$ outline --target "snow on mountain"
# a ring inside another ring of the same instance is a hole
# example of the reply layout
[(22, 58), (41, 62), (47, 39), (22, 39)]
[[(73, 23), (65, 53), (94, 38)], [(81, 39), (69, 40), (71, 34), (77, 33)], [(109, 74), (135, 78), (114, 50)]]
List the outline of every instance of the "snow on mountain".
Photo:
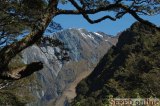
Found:
[[(62, 50), (63, 49), (58, 46), (59, 47), (50, 47), (52, 46), (42, 44), (38, 46), (34, 45), (28, 48), (22, 52), (23, 61), (27, 64), (32, 63), (30, 62), (40, 61), (44, 64), (44, 68), (38, 72), (35, 73), (37, 80), (41, 86), (41, 90), (37, 91), (34, 89), (31, 90), (36, 98), (38, 100), (34, 103), (28, 104), (31, 105), (40, 104), (44, 104), (51, 100), (56, 100), (57, 97), (61, 95), (66, 86), (70, 83), (73, 82), (77, 75), (83, 71), (90, 70), (92, 70), (96, 65), (99, 61), (99, 60), (108, 50), (111, 46), (116, 44), (117, 40), (117, 38), (109, 36), (95, 32), (89, 32), (86, 30), (82, 28), (72, 28), (68, 29), (62, 30), (53, 34), (50, 38), (57, 39), (64, 43), (64, 47), (68, 49), (68, 51)], [(67, 62), (62, 60), (61, 53), (64, 52), (68, 54), (71, 59)], [(34, 86), (38, 86), (40, 85), (36, 85)]]

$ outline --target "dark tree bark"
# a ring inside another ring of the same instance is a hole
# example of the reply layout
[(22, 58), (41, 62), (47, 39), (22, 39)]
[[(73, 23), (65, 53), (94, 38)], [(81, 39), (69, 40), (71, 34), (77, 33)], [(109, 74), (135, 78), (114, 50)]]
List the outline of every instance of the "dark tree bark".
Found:
[(42, 36), (45, 30), (48, 26), (52, 19), (56, 16), (57, 6), (58, 1), (56, 0), (51, 0), (50, 4), (47, 9), (46, 14), (44, 14), (43, 18), (42, 18), (40, 23), (42, 23), (38, 26), (39, 27), (34, 29), (36, 30), (34, 30), (24, 38), (21, 40), (17, 42), (15, 42), (10, 45), (6, 46), (1, 50), (0, 51), (0, 73), (2, 74), (4, 72), (9, 71), (8, 66), (8, 65), (12, 58), (13, 58), (19, 53), (26, 48), (32, 45), (39, 40)]

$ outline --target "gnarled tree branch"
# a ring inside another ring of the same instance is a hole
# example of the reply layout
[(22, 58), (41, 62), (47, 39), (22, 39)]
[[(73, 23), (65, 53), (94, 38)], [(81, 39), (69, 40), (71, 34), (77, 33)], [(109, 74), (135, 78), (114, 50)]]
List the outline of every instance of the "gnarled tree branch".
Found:
[(54, 16), (56, 16), (57, 5), (58, 1), (56, 0), (51, 0), (51, 2), (49, 6), (48, 5), (48, 10), (46, 11), (48, 11), (41, 20), (41, 22), (40, 26), (27, 35), (26, 37), (17, 42), (15, 42), (10, 45), (6, 46), (2, 49), (1, 48), (0, 55), (0, 71), (3, 71), (8, 70), (8, 65), (10, 60), (23, 50), (28, 47), (32, 45), (41, 38), (45, 30), (48, 26)]
[[(100, 22), (106, 19), (110, 19), (110, 20), (114, 21), (119, 18), (123, 17), (124, 15), (128, 13), (132, 15), (135, 19), (142, 23), (146, 24), (152, 27), (156, 27), (159, 31), (160, 29), (160, 28), (153, 24), (147, 20), (142, 19), (138, 14), (139, 12), (143, 13), (143, 12), (135, 10), (135, 11), (130, 8), (132, 8), (134, 4), (130, 5), (132, 6), (127, 6), (120, 3), (123, 0), (118, 0), (116, 3), (107, 5), (108, 6), (100, 7), (95, 9), (91, 9), (87, 10), (84, 8), (84, 4), (83, 7), (79, 6), (77, 2), (74, 0), (67, 0), (71, 2), (71, 4), (78, 10), (60, 10), (56, 13), (59, 14), (82, 14), (85, 19), (90, 23), (91, 23), (91, 24)], [(95, 14), (99, 12), (112, 10), (113, 11), (115, 9), (122, 9), (125, 11), (123, 12), (118, 12), (116, 16), (114, 17), (107, 15), (100, 18), (96, 20), (92, 20), (89, 16), (88, 14)], [(140, 4), (144, 2), (145, 2), (147, 1), (142, 1), (142, 0), (138, 2), (134, 0), (133, 2), (137, 4), (137, 3), (141, 3)], [(82, 0), (81, 3), (83, 3)]]

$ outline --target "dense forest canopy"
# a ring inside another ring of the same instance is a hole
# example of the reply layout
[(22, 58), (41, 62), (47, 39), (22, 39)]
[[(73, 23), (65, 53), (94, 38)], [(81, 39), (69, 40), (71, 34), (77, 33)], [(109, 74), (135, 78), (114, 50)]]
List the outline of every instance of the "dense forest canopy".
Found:
[[(25, 32), (30, 32), (34, 30), (35, 30), (36, 26), (38, 27), (41, 22), (40, 20), (41, 20), (46, 11), (45, 10), (47, 6), (47, 2), (45, 2), (41, 0), (33, 0), (35, 1), (29, 0), (1, 0), (0, 3), (1, 4), (0, 9), (0, 15), (1, 13), (0, 20), (0, 30), (1, 34), (0, 39), (0, 45), (1, 47), (7, 45), (8, 45), (18, 40), (17, 38), (19, 37), (22, 38), (25, 34)], [(56, 23), (51, 20), (50, 24), (50, 28), (51, 26), (53, 30), (57, 29), (61, 29), (61, 27), (60, 25)]]
[[(92, 24), (100, 22), (106, 19), (108, 19), (114, 21), (121, 18), (126, 14), (130, 14), (132, 16), (137, 20), (145, 24), (147, 24), (158, 29), (160, 29), (160, 28), (148, 21), (140, 17), (141, 15), (145, 15), (149, 16), (156, 15), (160, 13), (160, 0), (0, 0), (0, 46), (2, 47), (0, 51), (0, 71), (8, 70), (7, 66), (8, 66), (9, 61), (17, 54), (29, 46), (33, 45), (36, 42), (40, 39), (50, 24), (52, 27), (53, 25), (52, 29), (55, 29), (59, 27), (59, 25), (53, 21), (55, 16), (64, 14), (83, 15), (83, 16), (88, 22)], [(94, 20), (89, 17), (89, 15), (98, 13), (101, 12), (106, 12), (106, 15)], [(75, 7), (71, 10), (66, 10), (59, 8), (58, 7), (59, 4), (68, 5), (66, 4), (71, 4)], [(112, 11), (114, 15), (107, 14)], [(26, 32), (28, 33), (24, 36), (25, 31)]]

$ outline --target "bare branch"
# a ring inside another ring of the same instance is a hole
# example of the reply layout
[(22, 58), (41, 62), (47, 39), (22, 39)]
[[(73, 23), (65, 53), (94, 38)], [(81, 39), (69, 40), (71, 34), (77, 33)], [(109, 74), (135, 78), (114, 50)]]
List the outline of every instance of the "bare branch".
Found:
[[(131, 14), (135, 19), (142, 23), (146, 24), (150, 26), (155, 27), (158, 29), (160, 29), (160, 28), (148, 21), (141, 18), (139, 17), (141, 16), (138, 16), (137, 12), (142, 12), (137, 10), (136, 11), (132, 10), (131, 11), (131, 7), (133, 7), (133, 3), (131, 6), (126, 6), (122, 4), (118, 3), (122, 0), (117, 0), (119, 1), (114, 4), (111, 4), (106, 6), (94, 9), (86, 10), (78, 5), (79, 4), (74, 1), (76, 0), (67, 0), (71, 2), (73, 6), (78, 10), (74, 11), (64, 11), (61, 13), (69, 12), (65, 14), (69, 14), (73, 12), (73, 14), (82, 14), (85, 19), (90, 23), (91, 23), (91, 24), (100, 22), (106, 19), (109, 19), (115, 21), (117, 17), (118, 18), (120, 18), (127, 13)], [(112, 16), (105, 16), (96, 20), (93, 20), (89, 18), (88, 14), (93, 14), (103, 11), (107, 11), (112, 9), (122, 9), (125, 11), (123, 12), (119, 12), (117, 13), (116, 18), (111, 17)], [(147, 2), (145, 1), (141, 1), (140, 3)], [(136, 3), (138, 2), (134, 0)]]
[(77, 10), (66, 10), (58, 9), (57, 11), (57, 15), (64, 14), (73, 14), (77, 15), (75, 14), (79, 15), (84, 13), (89, 14), (96, 14), (96, 13), (110, 10), (118, 8), (121, 8), (121, 4), (111, 4), (107, 6), (99, 7), (100, 8), (86, 10), (78, 5), (74, 0), (68, 0), (71, 1), (74, 6), (75, 6)]
[(152, 27), (154, 27), (159, 30), (160, 30), (160, 27), (158, 27), (154, 24), (148, 21), (143, 19), (139, 16), (138, 15), (135, 11), (130, 10), (129, 12), (134, 18), (140, 22), (148, 25)]
[[(110, 19), (110, 20), (115, 21), (116, 19), (108, 15), (104, 16), (96, 20), (92, 20), (92, 19), (90, 19), (90, 17), (88, 16), (87, 12), (84, 10), (85, 9), (80, 7), (74, 0), (69, 0), (77, 8), (77, 10), (79, 10), (85, 19), (86, 19), (89, 23), (94, 24), (94, 23), (97, 23), (102, 21), (106, 19)], [(94, 13), (96, 10), (93, 11), (88, 11), (88, 12), (93, 12)], [(113, 8), (113, 7), (110, 7), (110, 8)], [(99, 10), (100, 11), (101, 9), (99, 8), (100, 10)], [(109, 8), (109, 7), (108, 7)], [(106, 8), (105, 8), (106, 9)], [(98, 10), (98, 9), (97, 9)]]

